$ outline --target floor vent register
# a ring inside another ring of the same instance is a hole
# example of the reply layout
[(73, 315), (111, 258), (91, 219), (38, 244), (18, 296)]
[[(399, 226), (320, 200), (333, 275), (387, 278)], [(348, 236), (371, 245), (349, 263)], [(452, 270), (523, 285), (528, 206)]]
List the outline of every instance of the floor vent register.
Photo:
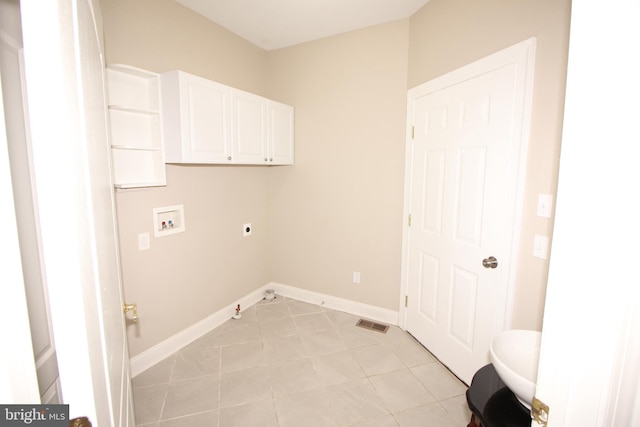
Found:
[(362, 319), (359, 319), (356, 325), (356, 326), (371, 330), (382, 333), (386, 333), (389, 327), (390, 326)]

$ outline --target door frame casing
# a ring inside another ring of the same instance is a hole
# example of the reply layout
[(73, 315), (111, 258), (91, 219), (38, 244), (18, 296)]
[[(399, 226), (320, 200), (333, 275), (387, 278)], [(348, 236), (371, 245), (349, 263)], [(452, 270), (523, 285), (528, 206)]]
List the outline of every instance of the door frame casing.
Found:
[(525, 89), (514, 102), (521, 113), (514, 119), (520, 131), (514, 144), (517, 152), (514, 156), (517, 169), (516, 178), (509, 189), (515, 202), (513, 209), (507, 216), (511, 220), (509, 225), (513, 231), (509, 249), (509, 258), (502, 268), (508, 268), (507, 279), (507, 287), (499, 302), (505, 309), (502, 321), (502, 330), (511, 328), (517, 271), (517, 255), (519, 251), (526, 178), (526, 166), (530, 132), (530, 122), (532, 106), (536, 45), (536, 38), (532, 37), (465, 66), (409, 89), (407, 95), (407, 114), (405, 152), (405, 164), (403, 212), (402, 252), (399, 318), (399, 325), (403, 330), (407, 330), (407, 314), (406, 299), (409, 294), (409, 262), (410, 234), (409, 217), (411, 213), (411, 204), (413, 165), (413, 141), (412, 130), (414, 125), (413, 106), (416, 99), (473, 78), (492, 70), (515, 63), (518, 67), (517, 84), (524, 84)]
[[(3, 380), (0, 384), (0, 401), (6, 403), (41, 402), (31, 338), (31, 334), (21, 261), (17, 221), (15, 213), (14, 200), (6, 131), (2, 89), (0, 85), (0, 202), (4, 208), (0, 211), (0, 220), (4, 226), (3, 237), (0, 241), (0, 249), (3, 254), (4, 267), (1, 274), (3, 286), (3, 296), (0, 300), (0, 333), (5, 343), (4, 348), (0, 353), (0, 370)], [(0, 82), (2, 78), (0, 70)]]

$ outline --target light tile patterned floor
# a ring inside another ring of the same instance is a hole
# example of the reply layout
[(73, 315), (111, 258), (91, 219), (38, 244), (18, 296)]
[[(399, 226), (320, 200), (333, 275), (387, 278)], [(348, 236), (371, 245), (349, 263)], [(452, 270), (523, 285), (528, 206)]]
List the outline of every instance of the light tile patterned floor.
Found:
[(392, 327), (384, 334), (354, 326), (359, 317), (279, 296), (272, 302), (262, 302), (243, 311), (241, 319), (228, 321), (208, 334), (133, 379), (136, 420), (139, 427), (316, 427), (358, 426), (363, 427), (450, 427), (467, 425), (471, 415), (466, 405), (465, 386), (409, 335), (396, 327)]

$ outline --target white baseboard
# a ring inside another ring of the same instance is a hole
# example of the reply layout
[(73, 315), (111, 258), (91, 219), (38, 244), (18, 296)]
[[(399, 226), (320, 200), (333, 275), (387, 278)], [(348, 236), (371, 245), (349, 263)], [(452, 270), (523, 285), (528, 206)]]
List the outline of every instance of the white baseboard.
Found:
[(345, 312), (372, 320), (392, 325), (398, 325), (399, 317), (399, 312), (350, 300), (277, 283), (272, 282), (247, 295), (236, 302), (218, 311), (137, 355), (131, 358), (131, 376), (134, 377), (148, 369), (217, 327), (228, 320), (234, 312), (237, 303), (244, 307), (250, 307), (263, 299), (266, 289), (274, 289), (275, 293), (282, 296)]
[(143, 372), (194, 341), (222, 324), (231, 318), (235, 311), (235, 307), (239, 304), (243, 307), (248, 307), (253, 305), (263, 299), (266, 290), (270, 286), (263, 286), (230, 305), (214, 313), (202, 320), (186, 328), (180, 332), (168, 338), (148, 349), (130, 359), (131, 371), (131, 376), (134, 377)]
[(276, 294), (321, 306), (345, 312), (372, 320), (396, 326), (398, 325), (399, 317), (399, 312), (342, 298), (277, 283), (271, 282), (266, 288), (274, 289)]

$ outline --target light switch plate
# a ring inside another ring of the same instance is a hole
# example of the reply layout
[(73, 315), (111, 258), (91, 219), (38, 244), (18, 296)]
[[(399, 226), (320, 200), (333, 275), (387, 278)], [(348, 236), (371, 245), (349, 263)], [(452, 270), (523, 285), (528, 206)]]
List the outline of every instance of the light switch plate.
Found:
[(147, 231), (147, 233), (139, 233), (138, 236), (138, 247), (139, 251), (147, 250), (150, 249), (150, 235)]

